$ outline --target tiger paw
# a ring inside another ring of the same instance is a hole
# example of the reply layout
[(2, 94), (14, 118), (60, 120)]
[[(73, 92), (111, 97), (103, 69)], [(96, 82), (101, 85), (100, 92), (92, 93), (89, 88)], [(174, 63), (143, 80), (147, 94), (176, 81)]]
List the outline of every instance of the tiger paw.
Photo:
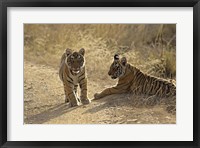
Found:
[(79, 102), (72, 102), (74, 103), (70, 102), (70, 107), (75, 107), (81, 105), (81, 103)]
[(89, 99), (81, 99), (81, 101), (83, 105), (90, 104), (91, 102), (91, 100)]
[(95, 93), (94, 96), (94, 100), (96, 100), (101, 98), (100, 93)]

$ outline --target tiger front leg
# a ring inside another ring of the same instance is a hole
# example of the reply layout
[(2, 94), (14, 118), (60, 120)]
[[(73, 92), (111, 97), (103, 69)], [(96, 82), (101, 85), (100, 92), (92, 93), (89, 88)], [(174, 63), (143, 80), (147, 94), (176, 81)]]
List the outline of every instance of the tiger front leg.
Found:
[[(64, 86), (65, 98), (65, 103), (68, 103), (69, 101), (69, 97), (68, 97), (66, 88)], [(73, 90), (75, 91), (75, 96), (77, 96), (77, 90)], [(78, 99), (80, 103), (80, 99), (78, 97)], [(65, 84), (64, 83), (64, 85), (65, 85)]]
[(81, 102), (81, 101), (78, 95), (77, 89), (78, 85), (74, 85), (74, 91), (75, 95), (79, 102)]
[(65, 94), (65, 98), (66, 96), (65, 101), (65, 103), (68, 99), (70, 104), (71, 106), (72, 107), (81, 105), (80, 104), (80, 102), (79, 102), (76, 94), (72, 86), (71, 88), (70, 85), (64, 84)]
[(92, 100), (88, 99), (87, 92), (87, 79), (84, 79), (81, 81), (80, 82), (81, 96), (80, 97), (82, 104), (88, 104), (92, 102), (90, 101)]
[(95, 93), (94, 96), (94, 100), (102, 98), (108, 95), (111, 95), (112, 94), (110, 90), (112, 88), (108, 88), (99, 93)]
[(104, 97), (109, 95), (116, 94), (124, 93), (128, 91), (129, 90), (127, 90), (123, 88), (123, 89), (118, 86), (113, 86), (115, 87), (107, 88), (101, 92), (99, 93), (95, 93), (94, 96), (94, 100), (96, 100)]
[[(69, 100), (66, 94), (66, 90), (64, 86), (65, 99), (65, 103), (68, 103), (69, 101)], [(65, 85), (64, 83), (63, 86)]]

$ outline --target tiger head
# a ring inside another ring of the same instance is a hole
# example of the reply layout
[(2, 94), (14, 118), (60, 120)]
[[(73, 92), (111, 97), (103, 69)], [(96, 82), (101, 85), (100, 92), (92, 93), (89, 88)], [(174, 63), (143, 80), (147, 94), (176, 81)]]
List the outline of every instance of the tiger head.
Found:
[(83, 68), (84, 68), (85, 64), (85, 60), (84, 55), (85, 53), (85, 49), (83, 48), (80, 49), (79, 52), (72, 52), (72, 50), (67, 48), (65, 53), (67, 58), (66, 57), (65, 62), (69, 69), (72, 74), (76, 74), (80, 73)]
[(120, 78), (121, 77), (125, 74), (127, 61), (125, 57), (124, 57), (120, 59), (119, 56), (120, 55), (115, 54), (114, 56), (114, 60), (110, 67), (108, 74), (110, 76), (111, 76), (112, 79)]

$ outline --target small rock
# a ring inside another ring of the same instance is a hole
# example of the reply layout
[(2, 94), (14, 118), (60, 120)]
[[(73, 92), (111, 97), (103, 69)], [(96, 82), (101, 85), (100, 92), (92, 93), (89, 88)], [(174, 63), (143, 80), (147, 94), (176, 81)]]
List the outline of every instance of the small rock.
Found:
[(139, 119), (128, 119), (127, 122), (134, 122), (138, 120)]
[(164, 117), (167, 119), (172, 119), (168, 116)]
[(129, 123), (134, 123), (138, 120), (136, 119), (131, 119), (126, 121), (128, 122), (126, 123), (131, 124)]
[(32, 89), (32, 86), (30, 86), (26, 88), (27, 90)]

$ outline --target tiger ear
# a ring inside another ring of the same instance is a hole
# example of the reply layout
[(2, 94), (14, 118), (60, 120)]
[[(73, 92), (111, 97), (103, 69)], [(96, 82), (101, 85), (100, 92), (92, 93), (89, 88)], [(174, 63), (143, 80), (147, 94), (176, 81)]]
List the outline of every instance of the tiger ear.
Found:
[(72, 54), (72, 50), (68, 48), (65, 50), (65, 53), (67, 57), (71, 54)]
[(124, 58), (121, 58), (121, 62), (123, 66), (124, 64), (124, 67), (127, 63), (127, 61), (126, 57), (122, 57)]
[(83, 48), (82, 47), (79, 51), (80, 54), (84, 56), (85, 52), (85, 49)]
[(114, 60), (119, 60), (119, 55), (117, 54), (114, 55)]

